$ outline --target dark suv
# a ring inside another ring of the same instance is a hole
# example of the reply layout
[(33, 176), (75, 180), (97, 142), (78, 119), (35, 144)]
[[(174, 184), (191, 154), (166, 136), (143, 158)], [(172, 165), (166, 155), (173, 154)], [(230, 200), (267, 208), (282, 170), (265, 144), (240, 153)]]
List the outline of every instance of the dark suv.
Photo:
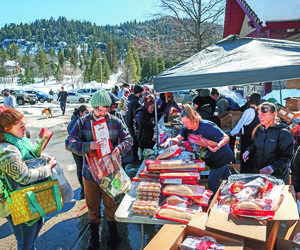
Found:
[(31, 94), (35, 94), (37, 97), (37, 99), (40, 103), (44, 103), (46, 101), (49, 103), (53, 101), (53, 96), (45, 93), (41, 91), (31, 90), (25, 90), (25, 92)]
[(11, 95), (15, 96), (17, 104), (20, 105), (24, 105), (24, 103), (26, 103), (35, 104), (37, 101), (37, 96), (35, 94), (31, 94), (27, 93), (23, 90), (18, 90), (6, 89), (2, 91), (2, 95), (5, 90), (9, 91)]

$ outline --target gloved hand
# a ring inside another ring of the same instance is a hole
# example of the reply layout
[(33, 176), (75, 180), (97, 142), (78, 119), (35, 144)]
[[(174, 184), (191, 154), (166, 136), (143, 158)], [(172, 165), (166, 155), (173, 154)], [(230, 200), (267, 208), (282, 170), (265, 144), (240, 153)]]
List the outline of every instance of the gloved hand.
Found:
[(245, 163), (249, 158), (249, 151), (245, 151), (242, 156)]
[(266, 167), (265, 167), (260, 170), (260, 174), (269, 174), (269, 175), (273, 173), (274, 171), (273, 167), (270, 165)]

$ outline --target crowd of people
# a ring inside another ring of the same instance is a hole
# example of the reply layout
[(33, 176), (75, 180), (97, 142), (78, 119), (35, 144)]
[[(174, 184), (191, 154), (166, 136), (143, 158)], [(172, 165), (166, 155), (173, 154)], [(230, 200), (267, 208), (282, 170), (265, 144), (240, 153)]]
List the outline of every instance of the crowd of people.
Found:
[[(235, 136), (240, 135), (240, 152), (241, 173), (271, 174), (289, 184), (289, 169), (292, 170), (292, 183), (295, 187), (297, 197), (300, 198), (300, 153), (299, 149), (295, 151), (295, 138), (286, 124), (278, 119), (276, 115), (276, 105), (270, 102), (262, 102), (260, 94), (254, 93), (249, 97), (247, 103), (238, 109), (244, 113), (236, 126), (228, 133), (223, 132), (217, 113), (228, 112), (233, 108), (231, 100), (220, 94), (214, 87), (211, 91), (207, 89), (197, 89), (198, 94), (192, 102), (181, 106), (175, 102), (173, 92), (160, 93), (156, 101), (158, 120), (163, 117), (167, 123), (171, 108), (179, 111), (183, 127), (177, 136), (166, 140), (160, 147), (178, 144), (187, 140), (191, 134), (201, 136), (217, 144), (206, 148), (191, 143), (195, 156), (202, 158), (210, 169), (208, 180), (208, 188), (216, 194), (220, 181), (228, 178), (230, 174), (228, 164), (235, 162), (235, 153), (230, 141), (235, 141)], [(103, 148), (103, 140), (95, 141), (92, 131), (92, 123), (104, 118), (108, 128), (113, 155), (123, 155), (130, 152), (132, 163), (140, 163), (143, 159), (139, 157), (138, 149), (153, 148), (155, 143), (153, 139), (155, 127), (155, 98), (153, 90), (146, 86), (138, 84), (132, 86), (125, 84), (119, 89), (116, 85), (111, 92), (100, 90), (93, 94), (90, 104), (91, 110), (88, 105), (81, 105), (75, 109), (70, 122), (67, 128), (68, 136), (65, 141), (65, 148), (72, 153), (77, 169), (77, 175), (81, 188), (80, 199), (85, 198), (88, 209), (91, 233), (88, 249), (99, 249), (99, 224), (101, 219), (100, 206), (102, 200), (109, 231), (109, 244), (113, 250), (119, 240), (115, 218), (115, 214), (118, 204), (105, 192), (100, 187), (91, 174), (85, 153)], [(50, 175), (50, 169), (56, 165), (56, 160), (46, 155), (49, 161), (47, 165), (37, 169), (29, 169), (26, 165), (25, 160), (35, 158), (30, 140), (26, 136), (26, 121), (25, 116), (9, 105), (7, 100), (6, 105), (0, 109), (0, 171), (7, 175), (13, 187), (17, 188), (28, 185), (33, 181), (41, 180)], [(34, 249), (34, 243), (43, 223), (41, 219), (30, 227), (25, 224), (14, 226), (8, 211), (3, 200), (3, 195), (0, 190), (0, 212), (2, 217), (6, 217), (18, 242), (18, 249)], [(65, 114), (65, 104), (67, 97), (62, 87), (59, 98), (63, 114)], [(10, 166), (14, 166), (14, 171), (11, 170)]]

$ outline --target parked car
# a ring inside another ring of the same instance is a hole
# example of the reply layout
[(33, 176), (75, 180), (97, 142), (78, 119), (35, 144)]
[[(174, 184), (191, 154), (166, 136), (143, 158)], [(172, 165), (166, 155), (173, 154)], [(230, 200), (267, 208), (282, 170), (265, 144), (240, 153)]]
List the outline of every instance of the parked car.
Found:
[(183, 91), (175, 91), (173, 92), (174, 98), (174, 99), (176, 102), (177, 103), (186, 104), (184, 103), (192, 102), (193, 100), (197, 95), (197, 93), (195, 91), (191, 90), (185, 90)]
[[(17, 104), (20, 105), (24, 105), (26, 103), (35, 104), (37, 101), (37, 96), (35, 94), (31, 94), (27, 93), (23, 90), (17, 90), (9, 89), (5, 89), (9, 91), (11, 95), (15, 96)], [(2, 92), (2, 96), (4, 91), (4, 90)]]
[(93, 94), (99, 90), (101, 89), (99, 88), (83, 88), (85, 89), (80, 89), (76, 91), (76, 93), (85, 94), (83, 95), (88, 95), (92, 96)]
[(68, 97), (67, 102), (77, 102), (82, 103), (89, 102), (91, 98), (90, 95), (87, 95), (76, 92), (68, 92)]
[(49, 102), (49, 103), (53, 101), (53, 96), (45, 93), (41, 91), (31, 90), (26, 90), (24, 91), (31, 94), (35, 94), (37, 96), (37, 100), (42, 103), (46, 102), (45, 101)]

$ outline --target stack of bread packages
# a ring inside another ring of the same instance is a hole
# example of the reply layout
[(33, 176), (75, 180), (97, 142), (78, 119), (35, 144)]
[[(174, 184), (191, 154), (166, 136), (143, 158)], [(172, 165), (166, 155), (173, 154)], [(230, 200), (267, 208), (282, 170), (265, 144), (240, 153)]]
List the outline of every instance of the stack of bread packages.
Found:
[(241, 216), (259, 219), (272, 219), (280, 205), (282, 200), (281, 194), (284, 187), (284, 182), (281, 180), (269, 175), (251, 174), (244, 174), (240, 175), (233, 175), (229, 177), (228, 181), (221, 186), (217, 204), (212, 208), (215, 209), (220, 210)]
[(154, 183), (157, 185), (161, 185), (161, 196), (159, 200), (160, 207), (156, 211), (156, 217), (162, 219), (170, 220), (182, 223), (188, 224), (196, 211), (202, 211), (202, 206), (207, 206), (212, 193), (203, 186), (197, 185), (200, 178), (200, 172), (205, 169), (205, 163), (201, 160), (188, 160), (168, 159), (166, 160), (146, 160), (145, 163), (146, 169), (142, 175), (154, 178)]

